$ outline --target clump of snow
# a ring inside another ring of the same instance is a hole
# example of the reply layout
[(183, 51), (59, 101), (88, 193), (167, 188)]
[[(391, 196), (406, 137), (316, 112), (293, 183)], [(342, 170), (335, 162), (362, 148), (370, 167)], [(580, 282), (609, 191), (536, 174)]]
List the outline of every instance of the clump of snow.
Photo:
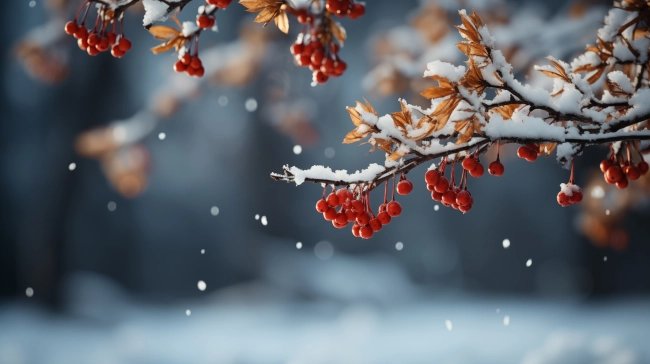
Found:
[(198, 25), (194, 22), (187, 21), (182, 23), (183, 28), (182, 29), (182, 33), (184, 37), (188, 37), (194, 34), (199, 30)]
[(294, 175), (294, 182), (298, 185), (303, 184), (307, 178), (312, 179), (334, 181), (340, 181), (350, 183), (361, 181), (371, 181), (378, 175), (384, 172), (386, 168), (375, 163), (373, 163), (366, 169), (351, 174), (347, 174), (347, 170), (342, 170), (332, 171), (329, 167), (325, 167), (321, 165), (312, 166), (310, 169), (304, 170), (294, 167), (289, 168), (289, 172)]
[(429, 77), (436, 76), (443, 77), (447, 79), (452, 83), (459, 82), (461, 78), (465, 75), (467, 69), (463, 66), (459, 66), (457, 67), (449, 63), (437, 60), (427, 64), (427, 69), (424, 74), (425, 77)]
[[(157, 22), (166, 20), (169, 10), (169, 6), (163, 2), (156, 0), (141, 0), (145, 10), (145, 12), (143, 19), (143, 24), (146, 28)], [(167, 0), (170, 3), (177, 2), (180, 0)]]
[(572, 196), (576, 192), (581, 192), (581, 188), (578, 186), (574, 184), (569, 184), (561, 183), (560, 185), (561, 189), (561, 193), (562, 192), (567, 196)]

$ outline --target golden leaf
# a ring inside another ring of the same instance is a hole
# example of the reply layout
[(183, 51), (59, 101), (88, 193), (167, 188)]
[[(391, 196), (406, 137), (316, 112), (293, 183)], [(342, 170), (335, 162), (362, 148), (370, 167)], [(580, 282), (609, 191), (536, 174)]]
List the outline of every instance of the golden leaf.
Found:
[(362, 140), (365, 136), (364, 134), (360, 133), (355, 129), (347, 134), (343, 140), (343, 144), (349, 144), (358, 142)]
[(152, 52), (157, 55), (174, 49), (179, 50), (188, 40), (180, 35), (176, 35), (166, 42), (159, 45), (150, 49)]
[(488, 57), (488, 53), (485, 47), (479, 44), (473, 43), (462, 42), (457, 44), (457, 46), (461, 52), (468, 56), (475, 56)]
[(455, 143), (456, 145), (461, 144), (470, 141), (474, 133), (474, 128), (473, 124), (468, 121), (470, 120), (467, 120), (468, 125), (464, 132), (461, 133), (458, 137)]
[(359, 112), (353, 107), (348, 107), (346, 108), (350, 115), (352, 121), (355, 126), (359, 126), (363, 124), (363, 121), (361, 120), (361, 116)]
[(392, 161), (394, 161), (403, 157), (408, 154), (408, 151), (404, 150), (402, 150), (398, 148), (399, 149), (397, 149), (387, 157), (387, 160)]
[(363, 105), (358, 102), (358, 105), (360, 105), (362, 109), (366, 112), (374, 114), (376, 116), (378, 116), (378, 114), (369, 102), (364, 98), (364, 103), (365, 101), (366, 105)]
[(271, 21), (275, 19), (278, 14), (278, 10), (273, 8), (269, 7), (265, 8), (258, 14), (254, 20), (254, 22), (259, 23), (264, 23), (264, 27), (265, 26)]
[(345, 29), (338, 23), (331, 20), (330, 25), (330, 26), (333, 36), (338, 40), (341, 45), (343, 45), (347, 38), (347, 34)]
[(504, 120), (508, 120), (512, 118), (512, 116), (515, 111), (520, 105), (521, 104), (508, 104), (510, 105), (506, 105), (499, 107), (494, 108), (493, 111), (497, 112), (498, 113), (502, 116)]
[(634, 31), (633, 36), (633, 40), (644, 37), (648, 37), (650, 34), (650, 30), (647, 29), (637, 28)]
[(451, 115), (462, 99), (458, 97), (452, 97), (446, 100), (445, 100), (438, 105), (436, 109), (431, 116), (435, 117), (436, 125), (433, 131), (438, 131), (442, 129), (447, 123)]
[(471, 42), (474, 43), (480, 43), (480, 39), (479, 35), (473, 28), (470, 30), (462, 28), (458, 26), (456, 26), (456, 27), (461, 34), (461, 36), (463, 36)]
[(452, 95), (456, 93), (455, 89), (450, 88), (440, 87), (434, 87), (428, 89), (421, 93), (421, 95), (427, 98), (431, 99), (435, 99), (444, 97)]
[(281, 10), (279, 14), (275, 19), (275, 23), (279, 30), (284, 33), (288, 35), (289, 29), (289, 20), (286, 11), (282, 10)]
[(379, 149), (387, 153), (391, 153), (393, 146), (394, 142), (390, 140), (381, 138), (370, 138), (369, 143), (374, 147), (368, 152), (373, 152), (377, 149)]
[(588, 83), (591, 84), (595, 83), (601, 77), (605, 70), (605, 65), (601, 65), (597, 71), (587, 79)]
[(155, 39), (162, 40), (166, 40), (174, 36), (181, 34), (181, 31), (167, 26), (157, 25), (159, 26), (153, 26), (147, 30), (154, 36)]

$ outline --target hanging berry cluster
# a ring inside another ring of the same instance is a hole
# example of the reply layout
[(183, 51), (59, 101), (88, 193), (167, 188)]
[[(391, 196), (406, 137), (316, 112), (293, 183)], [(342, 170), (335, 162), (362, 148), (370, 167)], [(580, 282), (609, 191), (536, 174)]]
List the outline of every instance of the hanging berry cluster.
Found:
[[(117, 12), (104, 4), (99, 4), (95, 23), (93, 29), (88, 29), (85, 24), (91, 5), (91, 1), (86, 1), (79, 10), (74, 20), (66, 23), (64, 29), (67, 34), (76, 37), (78, 46), (81, 50), (86, 52), (91, 56), (95, 56), (110, 49), (113, 57), (120, 58), (124, 56), (132, 47), (131, 41), (124, 36), (123, 23), (123, 12)], [(83, 12), (83, 17), (79, 18)]]
[(575, 161), (573, 159), (571, 165), (571, 172), (568, 184), (563, 183), (560, 185), (561, 189), (557, 196), (557, 203), (564, 207), (581, 202), (583, 198), (583, 194), (581, 188), (575, 184), (574, 175), (574, 165)]
[(346, 38), (345, 30), (338, 24), (332, 20), (331, 14), (341, 18), (347, 16), (351, 19), (357, 19), (365, 13), (365, 5), (347, 0), (327, 0), (326, 5), (326, 11), (321, 13), (311, 11), (314, 7), (306, 8), (301, 8), (294, 11), (299, 23), (305, 26), (290, 49), (297, 65), (303, 67), (308, 67), (313, 73), (313, 82), (319, 84), (326, 83), (330, 77), (339, 77), (347, 70), (347, 65), (339, 56), (339, 51)]
[[(313, 72), (313, 83), (325, 83), (331, 77), (341, 76), (347, 70), (347, 65), (339, 56), (339, 51), (347, 37), (345, 29), (332, 18), (334, 17), (356, 19), (365, 14), (365, 4), (351, 0), (327, 0), (324, 5), (319, 1), (311, 1), (306, 8), (294, 8), (289, 0), (240, 0), (241, 4), (250, 12), (259, 13), (254, 21), (266, 25), (273, 21), (282, 32), (288, 33), (289, 27), (288, 15), (293, 15), (304, 28), (291, 48), (297, 65), (310, 68)], [(205, 4), (199, 7), (195, 22), (180, 22), (177, 17), (180, 10), (192, 0), (153, 0), (167, 6), (166, 11), (160, 14), (144, 16), (150, 18), (145, 26), (155, 38), (165, 42), (151, 49), (154, 55), (174, 50), (178, 53), (178, 58), (173, 67), (174, 71), (201, 78), (206, 72), (199, 56), (199, 38), (202, 31), (208, 29), (216, 30), (216, 13), (218, 9), (226, 9), (233, 0), (205, 0)], [(86, 0), (74, 20), (65, 24), (65, 32), (77, 38), (79, 47), (90, 55), (94, 56), (110, 49), (113, 57), (122, 58), (131, 48), (131, 43), (124, 35), (122, 23), (125, 9), (141, 1), (119, 1), (110, 4), (97, 0)], [(97, 3), (97, 18), (93, 29), (89, 30), (84, 25), (92, 3)], [(179, 28), (152, 24), (170, 17)]]
[[(385, 225), (389, 224), (392, 218), (401, 215), (402, 208), (399, 202), (395, 201), (395, 196), (393, 191), (391, 202), (388, 201), (388, 181), (386, 181), (384, 196), (384, 201), (379, 207), (377, 215), (375, 215), (370, 204), (370, 194), (371, 190), (359, 185), (355, 187), (347, 187), (336, 190), (332, 187), (332, 192), (326, 197), (327, 186), (324, 187), (323, 196), (316, 204), (316, 210), (323, 215), (324, 219), (332, 222), (333, 226), (339, 229), (346, 227), (349, 223), (353, 223), (352, 230), (353, 236), (365, 239), (369, 239)], [(405, 195), (411, 192), (413, 188), (413, 184), (402, 175), (401, 179), (396, 188), (399, 194)]]
[[(613, 149), (608, 158), (604, 160), (600, 163), (600, 168), (604, 175), (605, 181), (609, 184), (615, 184), (617, 188), (622, 189), (628, 188), (629, 180), (636, 180), (648, 173), (649, 168), (648, 163), (643, 160), (637, 146), (637, 143), (623, 143), (616, 154)], [(636, 154), (640, 160), (636, 165), (634, 162), (633, 154)]]
[(463, 159), (462, 165), (463, 167), (460, 183), (456, 186), (455, 177), (455, 166), (452, 162), (450, 180), (445, 177), (445, 171), (448, 163), (445, 158), (438, 168), (429, 170), (425, 174), (425, 181), (427, 184), (427, 189), (431, 192), (431, 196), (434, 201), (440, 202), (446, 207), (451, 207), (464, 213), (471, 210), (474, 201), (467, 187), (468, 174), (478, 178), (483, 175), (483, 167), (474, 156)]

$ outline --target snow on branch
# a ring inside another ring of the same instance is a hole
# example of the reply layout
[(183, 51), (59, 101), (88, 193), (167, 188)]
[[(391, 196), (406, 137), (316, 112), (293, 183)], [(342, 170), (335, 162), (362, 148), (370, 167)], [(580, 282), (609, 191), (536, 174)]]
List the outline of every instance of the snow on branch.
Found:
[[(478, 156), (491, 146), (509, 143), (521, 144), (518, 155), (532, 162), (541, 154), (549, 155), (555, 149), (559, 162), (573, 166), (573, 160), (587, 145), (616, 143), (608, 159), (616, 170), (608, 177), (608, 168), (603, 169), (609, 182), (627, 186), (627, 178), (634, 180), (647, 171), (647, 164), (640, 159), (639, 141), (650, 139), (648, 124), (650, 109), (647, 65), (649, 45), (650, 5), (643, 1), (615, 2), (599, 34), (598, 45), (587, 47), (587, 51), (571, 64), (549, 57), (548, 64), (534, 68), (554, 81), (552, 90), (521, 83), (513, 76), (512, 68), (501, 51), (495, 48), (496, 40), (475, 12), (459, 11), (463, 23), (457, 28), (464, 40), (456, 45), (468, 58), (465, 67), (438, 61), (429, 63), (424, 76), (437, 81), (438, 85), (421, 93), (432, 101), (426, 110), (400, 100), (400, 111), (380, 117), (368, 102), (347, 108), (355, 128), (345, 137), (344, 144), (365, 141), (386, 153), (385, 168), (375, 165), (351, 175), (344, 171), (332, 171), (317, 165), (307, 170), (285, 167), (282, 174), (272, 174), (272, 178), (299, 184), (306, 181), (336, 186), (347, 186), (353, 194), (352, 199), (366, 199), (370, 191), (389, 179), (399, 176), (401, 183), (407, 181), (405, 174), (421, 163), (442, 157), (442, 161), (436, 171), (443, 179), (446, 165), (452, 165), (451, 182), (446, 181), (441, 188), (428, 180), (434, 201), (449, 194), (443, 202), (464, 212), (468, 209), (454, 197), (466, 188), (467, 174), (479, 178), (484, 171)], [(561, 191), (557, 201), (564, 206), (576, 202), (571, 195)], [(462, 162), (463, 170), (459, 184), (455, 186), (453, 165)], [(489, 167), (490, 174), (502, 175), (503, 167), (497, 158)], [(599, 98), (595, 84), (606, 73), (606, 89)], [(363, 186), (360, 193), (354, 189), (359, 185)]]

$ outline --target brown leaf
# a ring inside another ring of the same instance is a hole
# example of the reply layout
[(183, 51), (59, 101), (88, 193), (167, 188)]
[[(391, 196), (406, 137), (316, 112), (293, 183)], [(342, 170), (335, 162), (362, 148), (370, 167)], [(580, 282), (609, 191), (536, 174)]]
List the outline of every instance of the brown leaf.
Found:
[(338, 23), (333, 21), (330, 22), (330, 26), (332, 33), (332, 35), (338, 40), (341, 45), (343, 45), (347, 38), (347, 34), (345, 29)]
[(170, 39), (170, 40), (155, 47), (151, 48), (151, 51), (155, 54), (160, 54), (174, 49), (178, 50), (188, 41), (180, 35), (176, 35)]
[(558, 70), (558, 74), (567, 82), (570, 83), (571, 81), (565, 70), (563, 66), (551, 58), (547, 56), (547, 60), (552, 63), (552, 65)]
[(465, 131), (460, 134), (457, 139), (455, 144), (461, 144), (470, 141), (473, 136), (474, 132), (474, 126), (468, 121), (468, 126), (465, 130)]
[(476, 43), (472, 43), (462, 42), (457, 44), (457, 46), (461, 52), (468, 56), (473, 56), (488, 57), (488, 53), (485, 47)]
[(374, 147), (368, 152), (373, 152), (377, 149), (379, 149), (387, 153), (391, 153), (393, 146), (394, 142), (390, 140), (381, 138), (372, 138), (367, 142), (369, 143)]
[(350, 115), (352, 121), (355, 126), (359, 126), (363, 124), (360, 113), (353, 107), (348, 107), (346, 108)]
[(595, 83), (601, 77), (605, 70), (605, 65), (601, 65), (598, 70), (597, 72), (596, 72), (587, 79), (587, 81), (591, 84)]
[(289, 30), (289, 20), (286, 11), (282, 10), (279, 14), (274, 20), (276, 25), (280, 31), (286, 34), (288, 34)]
[(403, 157), (408, 154), (408, 151), (403, 151), (399, 148), (397, 149), (387, 157), (387, 160), (392, 161), (394, 161)]
[(167, 26), (157, 25), (159, 26), (153, 26), (147, 30), (154, 36), (155, 39), (162, 40), (166, 40), (174, 36), (181, 34), (181, 31)]
[(364, 134), (360, 133), (355, 129), (347, 134), (343, 140), (343, 144), (349, 144), (358, 142), (362, 140), (365, 136)]

